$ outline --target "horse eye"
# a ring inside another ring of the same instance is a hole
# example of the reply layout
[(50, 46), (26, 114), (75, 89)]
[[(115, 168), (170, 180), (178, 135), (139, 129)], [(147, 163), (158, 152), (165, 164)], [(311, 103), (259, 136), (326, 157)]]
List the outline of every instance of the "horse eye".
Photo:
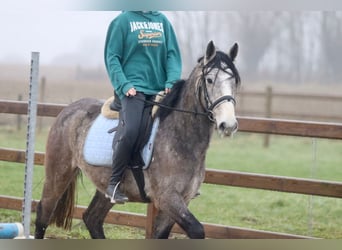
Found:
[(214, 83), (212, 82), (214, 81), (210, 78), (207, 78), (207, 82), (210, 84)]

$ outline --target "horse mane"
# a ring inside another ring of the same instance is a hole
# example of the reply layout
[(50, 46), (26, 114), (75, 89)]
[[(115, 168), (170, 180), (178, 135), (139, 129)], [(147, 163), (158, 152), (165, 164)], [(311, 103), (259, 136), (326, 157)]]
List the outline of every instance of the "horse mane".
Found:
[(168, 108), (164, 108), (161, 106), (166, 106), (172, 108), (176, 106), (179, 101), (183, 88), (185, 85), (186, 81), (182, 79), (183, 80), (178, 80), (173, 86), (171, 92), (165, 96), (161, 102), (161, 105), (158, 109), (156, 116), (160, 118), (160, 121), (163, 121), (173, 110)]
[[(169, 94), (167, 94), (161, 102), (161, 105), (157, 111), (156, 116), (160, 118), (160, 121), (163, 121), (173, 110), (171, 109), (176, 106), (179, 101), (182, 91), (187, 81), (182, 79), (183, 80), (179, 80), (173, 85), (172, 90)], [(215, 57), (204, 67), (213, 68), (218, 68), (222, 70), (226, 70), (222, 66), (221, 62), (225, 63), (232, 72), (235, 79), (237, 87), (241, 82), (239, 73), (234, 64), (233, 60), (225, 53), (221, 51), (217, 51)], [(203, 56), (198, 59), (198, 64), (202, 61), (204, 57)], [(199, 68), (195, 67), (193, 71), (197, 70)], [(171, 108), (163, 108), (162, 106), (166, 106)]]

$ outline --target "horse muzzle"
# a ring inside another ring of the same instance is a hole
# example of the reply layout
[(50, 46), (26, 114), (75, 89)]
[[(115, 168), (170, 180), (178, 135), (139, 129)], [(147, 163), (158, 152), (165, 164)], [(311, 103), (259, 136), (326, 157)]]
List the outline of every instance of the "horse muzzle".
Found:
[(238, 129), (238, 122), (235, 115), (235, 103), (230, 101), (225, 101), (216, 106), (213, 112), (217, 129), (219, 134), (226, 137), (227, 136), (232, 136)]
[(220, 134), (226, 137), (228, 136), (232, 136), (238, 129), (238, 123), (236, 119), (234, 119), (236, 120), (228, 123), (226, 122), (221, 122), (218, 126), (218, 130), (219, 134)]

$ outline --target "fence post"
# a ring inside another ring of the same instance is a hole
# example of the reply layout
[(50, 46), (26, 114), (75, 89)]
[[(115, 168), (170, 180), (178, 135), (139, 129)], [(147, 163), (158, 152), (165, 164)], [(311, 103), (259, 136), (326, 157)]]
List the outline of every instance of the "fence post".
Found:
[[(41, 78), (40, 91), (40, 96), (39, 101), (40, 99), (40, 103), (44, 103), (45, 99), (45, 92), (46, 82), (46, 78), (44, 77)], [(43, 117), (41, 116), (42, 117), (38, 117), (38, 132), (40, 133), (42, 132), (43, 122)]]
[[(20, 131), (21, 130), (22, 118), (22, 117), (19, 113), (17, 116), (17, 131)], [(18, 101), (22, 101), (23, 99), (22, 94), (19, 94), (18, 97)]]
[(150, 239), (152, 238), (153, 228), (155, 220), (155, 218), (157, 214), (158, 210), (154, 205), (153, 203), (149, 203), (147, 207), (147, 214), (146, 221), (145, 232), (146, 230), (145, 237), (146, 239)]
[[(271, 118), (272, 114), (272, 87), (270, 86), (269, 85), (266, 89), (266, 95), (265, 112), (265, 117), (267, 118)], [(269, 134), (265, 134), (264, 139), (264, 144), (263, 144), (265, 148), (269, 147), (270, 137), (270, 135)]]

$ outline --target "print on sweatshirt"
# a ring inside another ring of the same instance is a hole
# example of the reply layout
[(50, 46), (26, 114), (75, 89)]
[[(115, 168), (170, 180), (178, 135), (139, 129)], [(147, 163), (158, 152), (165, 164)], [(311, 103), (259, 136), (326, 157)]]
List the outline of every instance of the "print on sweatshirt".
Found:
[(163, 36), (164, 31), (163, 27), (163, 23), (159, 22), (146, 22), (132, 21), (130, 22), (131, 32), (135, 32), (137, 31), (139, 32), (137, 37), (138, 39), (138, 43), (143, 45), (144, 46), (157, 46), (163, 42), (160, 38), (164, 37)]

